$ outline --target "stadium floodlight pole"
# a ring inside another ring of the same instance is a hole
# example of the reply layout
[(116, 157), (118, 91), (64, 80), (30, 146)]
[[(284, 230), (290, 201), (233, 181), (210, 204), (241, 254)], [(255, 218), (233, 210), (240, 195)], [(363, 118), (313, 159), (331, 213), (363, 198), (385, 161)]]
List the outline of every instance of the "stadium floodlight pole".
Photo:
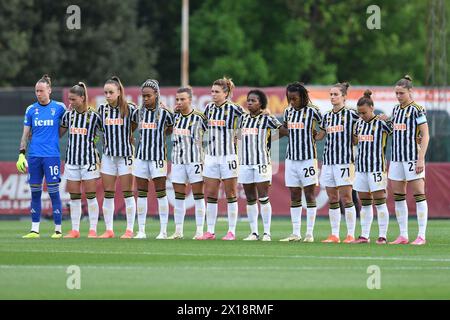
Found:
[(181, 68), (181, 84), (183, 87), (189, 85), (189, 0), (182, 0), (182, 32), (181, 43), (182, 47)]

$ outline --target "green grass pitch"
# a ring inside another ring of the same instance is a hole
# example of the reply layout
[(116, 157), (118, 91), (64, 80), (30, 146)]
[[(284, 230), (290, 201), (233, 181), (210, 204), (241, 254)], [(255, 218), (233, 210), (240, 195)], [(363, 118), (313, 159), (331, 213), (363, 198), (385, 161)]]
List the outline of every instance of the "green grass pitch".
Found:
[[(52, 223), (47, 221), (41, 222), (41, 239), (21, 239), (22, 235), (29, 231), (30, 221), (0, 221), (0, 299), (169, 299), (173, 300), (198, 299), (371, 299), (450, 299), (450, 220), (430, 220), (428, 226), (427, 245), (420, 247), (410, 245), (396, 246), (388, 245), (380, 246), (373, 243), (367, 245), (325, 244), (319, 242), (329, 234), (330, 228), (328, 219), (317, 219), (315, 233), (316, 243), (282, 243), (279, 239), (290, 234), (291, 226), (289, 219), (274, 219), (272, 226), (272, 242), (248, 242), (240, 240), (250, 233), (247, 221), (238, 221), (237, 241), (200, 241), (190, 240), (194, 233), (194, 220), (188, 220), (185, 225), (185, 240), (154, 240), (160, 225), (157, 220), (149, 219), (147, 230), (148, 240), (86, 239), (88, 221), (82, 221), (82, 239), (51, 239)], [(70, 275), (66, 272), (69, 265), (80, 266), (80, 289), (71, 290), (66, 287)], [(377, 265), (380, 271), (380, 289), (367, 289), (368, 278), (374, 275), (368, 272), (368, 266)], [(397, 235), (398, 227), (395, 220), (391, 220), (388, 234), (391, 241)], [(415, 238), (417, 231), (417, 221), (411, 217), (409, 225), (410, 238)], [(227, 225), (226, 221), (220, 220), (217, 225), (217, 236), (224, 236)], [(115, 221), (116, 237), (125, 229), (124, 221)], [(371, 237), (374, 243), (378, 230), (374, 220)], [(341, 238), (345, 232), (345, 220), (341, 221)], [(64, 220), (63, 229), (68, 230), (70, 222)], [(103, 231), (104, 223), (100, 221), (98, 230)], [(174, 226), (172, 221), (168, 230), (173, 232)], [(302, 230), (304, 235), (306, 225), (303, 221)]]

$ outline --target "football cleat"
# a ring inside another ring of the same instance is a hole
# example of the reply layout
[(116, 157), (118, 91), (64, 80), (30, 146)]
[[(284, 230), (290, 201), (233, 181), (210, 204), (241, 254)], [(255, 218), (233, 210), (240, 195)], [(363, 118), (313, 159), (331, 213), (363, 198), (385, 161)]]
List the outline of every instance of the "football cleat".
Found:
[(167, 233), (161, 232), (159, 234), (155, 239), (160, 240), (166, 240), (167, 238)]
[(97, 238), (97, 234), (95, 230), (89, 230), (88, 237), (89, 238)]
[(352, 236), (350, 235), (346, 235), (348, 236), (343, 240), (343, 243), (350, 244), (348, 243), (353, 243), (355, 240), (356, 239)]
[(135, 239), (145, 239), (147, 238), (146, 233), (142, 232), (138, 232), (134, 238)]
[(262, 238), (263, 239), (261, 240), (266, 242), (271, 241), (271, 235), (266, 233), (265, 232)]
[(205, 232), (202, 236), (197, 239), (198, 240), (215, 240), (216, 238), (215, 234), (209, 232)]
[(134, 235), (133, 231), (132, 231), (128, 229), (127, 229), (124, 234), (119, 238), (122, 239), (132, 239)]
[(72, 230), (65, 236), (63, 237), (65, 238), (80, 238), (80, 232), (76, 230)]
[(311, 235), (306, 234), (304, 239), (303, 242), (309, 243), (313, 243), (314, 241), (314, 237)]
[(101, 239), (114, 238), (115, 236), (114, 232), (111, 230), (106, 230), (102, 235), (97, 238), (100, 238)]
[(242, 240), (247, 241), (255, 241), (259, 240), (259, 235), (255, 233), (251, 233), (251, 234)]
[(383, 237), (379, 237), (376, 242), (376, 244), (382, 245), (383, 244), (387, 244), (387, 239)]
[(414, 241), (409, 244), (414, 245), (424, 245), (426, 244), (426, 240), (423, 238), (419, 236)]
[(167, 238), (167, 239), (172, 240), (177, 240), (182, 239), (184, 238), (183, 234), (179, 233), (180, 232), (175, 232), (175, 233), (168, 237)]
[(228, 231), (227, 234), (221, 239), (224, 240), (229, 241), (236, 240), (236, 238), (234, 234), (232, 233), (234, 232)]
[(329, 235), (327, 239), (320, 241), (323, 243), (340, 243), (340, 241), (339, 237), (338, 237), (334, 235)]
[(358, 244), (365, 243), (370, 243), (370, 238), (366, 238), (362, 236), (359, 236), (358, 239), (354, 240), (352, 243)]
[(32, 231), (31, 232), (23, 236), (22, 237), (22, 238), (27, 239), (31, 239), (40, 238), (40, 234), (38, 232)]
[(297, 242), (302, 240), (300, 239), (302, 239), (300, 235), (291, 234), (289, 237), (279, 240), (282, 242)]
[(402, 236), (399, 236), (397, 239), (391, 242), (388, 243), (391, 244), (408, 244), (409, 242), (410, 241), (406, 238)]
[(55, 231), (55, 233), (50, 237), (53, 239), (59, 239), (63, 237), (61, 232), (57, 231)]

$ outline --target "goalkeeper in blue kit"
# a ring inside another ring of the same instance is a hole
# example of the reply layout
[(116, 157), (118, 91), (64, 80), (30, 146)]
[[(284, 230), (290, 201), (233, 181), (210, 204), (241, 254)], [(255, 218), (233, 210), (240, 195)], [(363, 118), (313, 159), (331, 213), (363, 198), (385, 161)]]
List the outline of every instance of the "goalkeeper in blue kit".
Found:
[[(55, 232), (51, 238), (62, 238), (61, 224), (62, 216), (62, 206), (59, 192), (60, 176), (60, 164), (59, 131), (61, 119), (65, 111), (64, 104), (50, 99), (51, 89), (51, 80), (46, 74), (36, 83), (35, 92), (38, 101), (28, 107), (25, 113), (23, 134), (21, 140), (19, 157), (16, 164), (17, 168), (20, 173), (26, 173), (28, 166), (29, 182), (32, 196), (31, 205), (32, 224), (31, 231), (22, 238), (40, 238), (39, 229), (41, 210), (41, 204), (42, 186), (44, 175), (46, 182), (49, 195), (51, 199), (55, 226)], [(28, 145), (28, 157), (25, 156), (27, 145)], [(31, 133), (31, 140), (27, 144)]]

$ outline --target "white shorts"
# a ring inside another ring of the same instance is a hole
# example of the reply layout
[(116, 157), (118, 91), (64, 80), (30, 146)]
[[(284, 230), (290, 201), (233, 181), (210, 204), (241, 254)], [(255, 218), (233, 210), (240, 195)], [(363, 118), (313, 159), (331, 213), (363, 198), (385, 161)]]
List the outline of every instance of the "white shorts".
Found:
[(266, 182), (272, 182), (272, 167), (271, 163), (266, 165), (240, 165), (239, 170), (238, 183), (245, 184), (257, 183)]
[(75, 181), (82, 181), (94, 179), (98, 179), (100, 176), (99, 164), (83, 165), (75, 165), (65, 164), (64, 176), (66, 180)]
[(101, 164), (101, 173), (115, 176), (119, 175), (120, 176), (130, 174), (132, 173), (132, 169), (133, 161), (134, 160), (133, 156), (124, 157), (120, 157), (110, 156), (103, 154)]
[(193, 163), (189, 164), (172, 164), (171, 173), (171, 179), (172, 183), (183, 184), (189, 183), (191, 184), (201, 182), (203, 182), (203, 164), (199, 163)]
[(382, 190), (386, 190), (387, 186), (387, 176), (386, 172), (356, 172), (355, 176), (355, 180), (354, 184), (353, 189), (359, 192), (373, 192)]
[(132, 171), (134, 176), (145, 179), (152, 179), (162, 177), (167, 177), (167, 160), (147, 160), (135, 159), (134, 165)]
[(388, 177), (390, 180), (401, 181), (410, 181), (418, 179), (425, 178), (425, 169), (419, 174), (416, 173), (416, 161), (412, 161), (398, 162), (391, 161), (389, 166)]
[(233, 155), (220, 157), (217, 157), (206, 155), (205, 158), (203, 174), (204, 177), (216, 179), (223, 179), (221, 180), (232, 178), (236, 178), (238, 175), (238, 160), (237, 155)]
[(353, 185), (355, 174), (355, 169), (354, 164), (338, 164), (334, 165), (323, 165), (321, 169), (320, 181), (320, 185), (326, 187), (337, 187), (349, 185)]
[(285, 185), (288, 187), (305, 187), (311, 185), (317, 185), (318, 179), (318, 167), (316, 159), (300, 160), (293, 160), (285, 159)]

